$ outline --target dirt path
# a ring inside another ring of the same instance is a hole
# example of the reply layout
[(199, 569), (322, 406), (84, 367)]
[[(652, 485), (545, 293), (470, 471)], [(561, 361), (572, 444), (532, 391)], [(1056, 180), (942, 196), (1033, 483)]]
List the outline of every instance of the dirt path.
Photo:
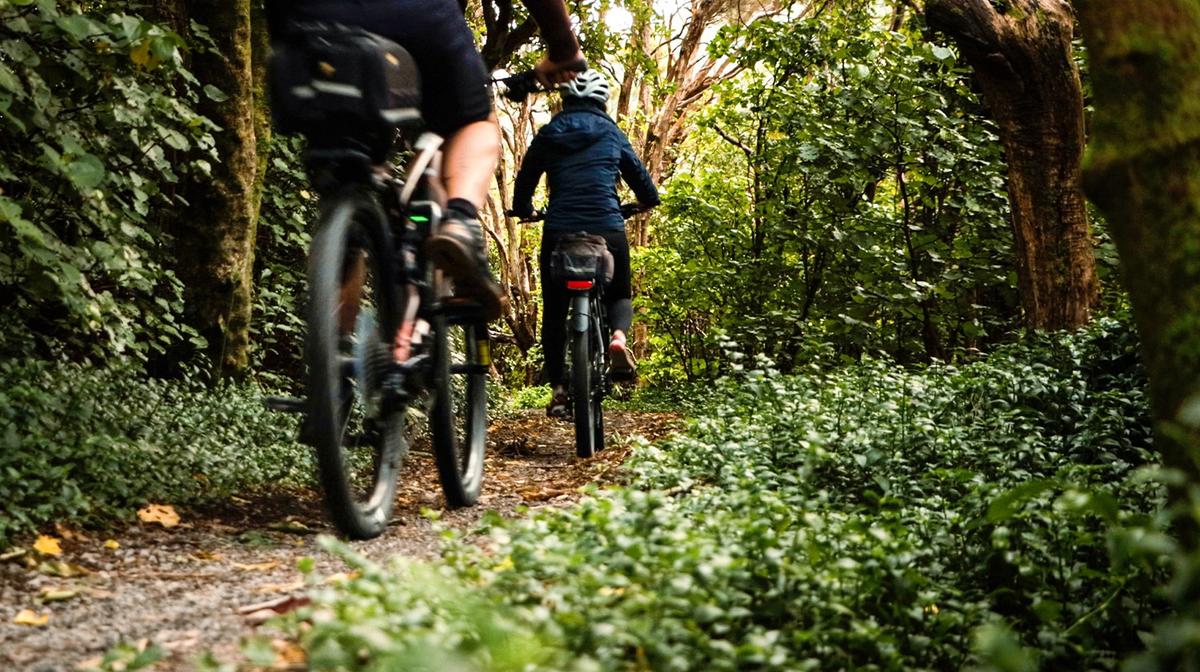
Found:
[[(303, 595), (295, 560), (305, 556), (315, 557), (319, 573), (330, 575), (343, 570), (340, 562), (324, 554), (315, 544), (316, 533), (331, 532), (314, 493), (236, 500), (212, 510), (181, 511), (183, 523), (171, 530), (141, 525), (100, 535), (64, 534), (62, 562), (30, 567), (31, 562), (0, 562), (0, 670), (74, 670), (82, 663), (93, 662), (115, 643), (148, 640), (172, 653), (161, 669), (187, 669), (197, 652), (209, 649), (227, 655), (251, 629), (250, 618), (238, 611), (248, 606)], [(511, 517), (519, 506), (563, 505), (578, 498), (577, 488), (592, 481), (611, 482), (631, 448), (625, 440), (591, 460), (578, 460), (573, 455), (571, 426), (532, 411), (496, 424), (489, 433), (489, 454), (484, 490), (478, 508), (445, 512), (441, 520), (456, 528), (469, 529), (489, 509)], [(418, 454), (406, 466), (393, 525), (378, 539), (352, 544), (357, 550), (377, 560), (399, 555), (426, 558), (437, 557), (437, 535), (432, 523), (420, 514), (422, 509), (442, 510), (443, 503), (430, 456)], [(606, 412), (610, 436), (660, 438), (678, 426), (677, 418), (665, 414)], [(15, 626), (13, 619), (25, 608), (50, 618), (43, 626)]]

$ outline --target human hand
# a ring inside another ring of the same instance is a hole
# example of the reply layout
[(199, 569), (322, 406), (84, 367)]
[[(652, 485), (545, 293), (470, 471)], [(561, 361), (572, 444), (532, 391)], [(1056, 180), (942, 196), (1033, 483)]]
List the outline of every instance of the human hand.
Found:
[(573, 57), (564, 61), (553, 61), (548, 56), (542, 59), (534, 68), (534, 76), (543, 87), (549, 89), (566, 82), (573, 80), (579, 72), (587, 70), (587, 62), (581, 51), (577, 51)]

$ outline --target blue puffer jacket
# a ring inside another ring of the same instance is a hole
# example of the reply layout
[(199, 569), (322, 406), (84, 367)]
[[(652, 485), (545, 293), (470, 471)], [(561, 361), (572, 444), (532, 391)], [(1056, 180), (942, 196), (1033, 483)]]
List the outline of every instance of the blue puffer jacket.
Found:
[(642, 205), (653, 206), (660, 204), (659, 196), (650, 176), (634, 152), (627, 138), (598, 103), (569, 99), (564, 102), (564, 109), (539, 131), (528, 150), (515, 182), (514, 191), (514, 210), (521, 215), (533, 212), (532, 197), (543, 172), (547, 174), (550, 198), (544, 229), (563, 231), (624, 231), (624, 223), (616, 190), (618, 179), (623, 178)]

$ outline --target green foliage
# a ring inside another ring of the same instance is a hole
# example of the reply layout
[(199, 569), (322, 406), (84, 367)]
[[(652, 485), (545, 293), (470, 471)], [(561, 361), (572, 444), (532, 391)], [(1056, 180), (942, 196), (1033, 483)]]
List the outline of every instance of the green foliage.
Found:
[[(318, 642), (337, 641), (339, 669), (380, 669), (391, 652), (430, 643), (469, 660), (461, 669), (484, 669), (507, 644), (462, 635), (474, 619), (502, 618), (509, 631), (541, 643), (523, 669), (559, 669), (567, 661), (610, 669), (694, 670), (791, 669), (1114, 669), (1165, 606), (1153, 591), (1167, 573), (1163, 487), (1144, 465), (1151, 460), (1143, 377), (1126, 326), (1105, 321), (1087, 334), (1052, 339), (1038, 336), (975, 364), (910, 370), (872, 359), (834, 371), (789, 377), (767, 370), (751, 370), (719, 385), (711, 408), (686, 434), (636, 453), (631, 486), (608, 490), (565, 510), (545, 509), (522, 521), (491, 520), (484, 543), (450, 542), (444, 551), (446, 579), (415, 581), (409, 573), (368, 571), (342, 589), (319, 593), (301, 641), (315, 653)], [(461, 611), (422, 603), (447, 595)]]
[(12, 536), (54, 521), (100, 522), (130, 515), (132, 510), (150, 501), (183, 504), (219, 499), (263, 484), (307, 480), (315, 468), (307, 450), (294, 443), (296, 421), (267, 412), (261, 404), (261, 391), (252, 385), (209, 389), (186, 382), (147, 379), (131, 367), (95, 368), (71, 364), (0, 362), (0, 500), (6, 502), (0, 520), (0, 546), (10, 541)]
[(842, 352), (885, 351), (900, 360), (949, 359), (961, 349), (979, 347), (1016, 326), (1016, 296), (1002, 158), (997, 138), (969, 87), (968, 73), (948, 47), (927, 43), (923, 37), (878, 29), (870, 17), (853, 11), (816, 21), (758, 21), (721, 31), (711, 48), (748, 69), (741, 76), (718, 87), (718, 101), (697, 118), (698, 127), (667, 190), (666, 211), (655, 229), (657, 246), (640, 257), (647, 270), (647, 286), (640, 301), (664, 355), (678, 360), (689, 377), (714, 376), (723, 371), (722, 340), (733, 340), (741, 353), (769, 355), (785, 371), (807, 358), (812, 341), (831, 342)]
[(518, 388), (511, 394), (511, 403), (514, 408), (519, 409), (534, 409), (545, 408), (551, 400), (552, 394), (551, 386), (545, 385)]
[(181, 285), (166, 266), (172, 251), (155, 210), (180, 205), (175, 189), (182, 171), (206, 170), (213, 156), (212, 123), (192, 111), (199, 98), (200, 84), (182, 67), (181, 38), (132, 14), (79, 11), (77, 4), (51, 1), (0, 0), (0, 294), (10, 326), (0, 338), (0, 352), (25, 353), (61, 342), (94, 355), (127, 352), (143, 355), (191, 335), (180, 321)]
[[(436, 672), (441, 670), (511, 672), (535, 669), (590, 670), (595, 668), (564, 657), (562, 649), (503, 607), (498, 607), (452, 576), (444, 575), (432, 568), (397, 557), (386, 570), (333, 539), (325, 538), (322, 546), (341, 557), (362, 576), (343, 587), (315, 587), (311, 595), (318, 606), (307, 615), (325, 624), (301, 638), (312, 668), (324, 670), (341, 669), (407, 670)], [(364, 660), (363, 652), (370, 652), (369, 659)], [(274, 656), (264, 659), (269, 665)]]
[(259, 378), (272, 387), (281, 389), (294, 387), (303, 374), (304, 294), (306, 283), (306, 262), (313, 224), (318, 216), (316, 194), (311, 191), (300, 158), (302, 140), (294, 138), (275, 138), (268, 149), (270, 156), (264, 183), (264, 192), (256, 243), (254, 320), (251, 326), (254, 345), (254, 368)]

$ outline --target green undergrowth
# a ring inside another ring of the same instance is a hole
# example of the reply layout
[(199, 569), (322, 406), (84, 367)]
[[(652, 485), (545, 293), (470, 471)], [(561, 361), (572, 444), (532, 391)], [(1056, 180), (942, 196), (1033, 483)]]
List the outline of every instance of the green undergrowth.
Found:
[(296, 420), (267, 412), (262, 405), (262, 392), (253, 385), (229, 385), (213, 390), (191, 382), (148, 379), (133, 368), (9, 361), (0, 363), (0, 534), (0, 548), (12, 542), (13, 535), (30, 532), (49, 523), (96, 524), (130, 516), (136, 508), (149, 502), (191, 504), (214, 500), (263, 485), (302, 479), (313, 472), (311, 457), (294, 442)]
[(317, 588), (312, 605), (282, 623), (302, 642), (315, 669), (589, 670), (914, 669), (1110, 669), (1143, 646), (1166, 603), (1155, 589), (1166, 581), (1173, 542), (1165, 533), (1164, 494), (1150, 448), (1143, 380), (1132, 341), (1121, 324), (1103, 321), (1086, 334), (1007, 347), (978, 363), (909, 370), (876, 360), (800, 377), (750, 370), (717, 386), (710, 408), (682, 435), (635, 452), (629, 486), (599, 491), (569, 509), (541, 509), (518, 521), (490, 517), (480, 538), (447, 533), (442, 563), (433, 566), (401, 561), (379, 567), (331, 541), (330, 547), (360, 569), (361, 577), (339, 586)]
[[(611, 390), (604, 403), (606, 409), (619, 411), (642, 412), (676, 412), (695, 404), (696, 400), (706, 397), (704, 389), (697, 385), (680, 386), (673, 388), (630, 386), (618, 386)], [(548, 384), (507, 389), (497, 389), (493, 394), (492, 414), (500, 416), (511, 415), (520, 410), (540, 410), (545, 408), (551, 400), (552, 390)]]

